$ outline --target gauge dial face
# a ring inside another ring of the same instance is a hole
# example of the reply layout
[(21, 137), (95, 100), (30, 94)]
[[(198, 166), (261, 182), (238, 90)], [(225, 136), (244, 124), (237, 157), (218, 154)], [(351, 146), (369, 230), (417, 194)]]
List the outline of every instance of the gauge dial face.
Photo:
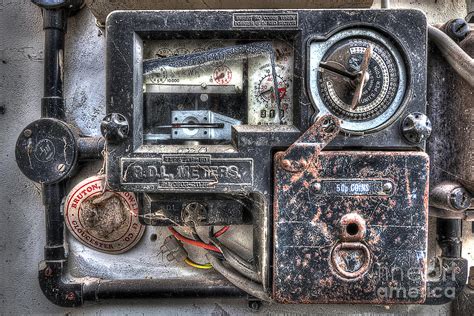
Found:
[[(293, 79), (293, 64), (294, 60), (292, 47), (282, 42), (274, 42), (275, 55), (276, 57), (275, 70), (276, 74), (273, 74), (271, 64), (269, 58), (256, 58), (249, 61), (249, 72), (248, 115), (249, 124), (254, 125), (285, 124), (291, 125), (293, 122), (293, 87), (292, 83)], [(278, 95), (280, 99), (280, 106), (278, 108), (276, 90), (278, 90)], [(276, 77), (277, 84), (273, 83)]]
[[(396, 63), (390, 52), (374, 41), (357, 38), (350, 38), (340, 42), (331, 49), (320, 64), (319, 70), (319, 88), (324, 104), (340, 117), (352, 120), (367, 120), (384, 112), (394, 100), (399, 84), (399, 74), (396, 67)], [(370, 48), (373, 52), (363, 75), (361, 68), (364, 57)], [(357, 85), (363, 85), (360, 98), (354, 101)]]
[(311, 55), (310, 60), (312, 73), (310, 76), (311, 94), (321, 114), (331, 113), (342, 120), (342, 128), (348, 131), (370, 131), (388, 123), (397, 112), (401, 105), (405, 91), (406, 75), (403, 59), (397, 49), (388, 39), (373, 31), (360, 29), (341, 32), (337, 34), (324, 43), (311, 44)]

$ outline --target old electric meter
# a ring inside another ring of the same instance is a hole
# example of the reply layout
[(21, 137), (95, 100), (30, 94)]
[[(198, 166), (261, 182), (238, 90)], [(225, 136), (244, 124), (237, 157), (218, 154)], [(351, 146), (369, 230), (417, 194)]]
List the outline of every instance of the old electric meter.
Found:
[[(107, 184), (111, 190), (137, 193), (139, 203), (139, 219), (145, 225), (163, 226), (252, 225), (254, 259), (240, 270), (263, 290), (251, 294), (285, 303), (348, 302), (387, 304), (392, 303), (420, 303), (426, 299), (426, 250), (428, 159), (424, 151), (424, 138), (416, 140), (403, 135), (407, 116), (423, 117), (426, 112), (426, 19), (422, 12), (410, 10), (300, 10), (208, 11), (120, 11), (112, 13), (107, 19), (107, 115), (100, 126), (107, 141)], [(406, 273), (415, 266), (419, 274), (417, 280), (391, 280), (379, 273), (392, 265)], [(393, 296), (394, 285), (416, 293), (410, 296)], [(227, 275), (230, 282), (244, 290), (249, 290)], [(226, 258), (230, 265), (245, 261)], [(224, 246), (214, 239), (216, 248)]]

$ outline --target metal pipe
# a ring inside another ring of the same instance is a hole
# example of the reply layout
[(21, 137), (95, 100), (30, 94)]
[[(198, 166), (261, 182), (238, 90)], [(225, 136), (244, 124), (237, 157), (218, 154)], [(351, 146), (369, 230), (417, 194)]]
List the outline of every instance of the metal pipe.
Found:
[(474, 88), (474, 60), (447, 35), (443, 32), (435, 27), (429, 25), (428, 30), (429, 39), (433, 41), (437, 46), (446, 60), (456, 72), (460, 76)]
[(77, 139), (77, 143), (79, 155), (79, 160), (83, 161), (86, 160), (94, 160), (102, 158), (102, 153), (104, 149), (105, 145), (105, 139), (102, 137), (80, 137)]
[(65, 118), (64, 100), (63, 98), (64, 50), (66, 26), (66, 21), (67, 13), (65, 9), (59, 9), (51, 10), (47, 9), (43, 11), (43, 27), (45, 34), (44, 61), (44, 94), (42, 100), (42, 117), (51, 117), (61, 119)]
[(437, 218), (437, 240), (438, 244), (441, 249), (441, 256), (451, 258), (460, 258), (462, 253), (462, 243), (461, 239), (462, 235), (462, 221), (458, 219), (449, 219)]
[(389, 9), (390, 7), (390, 0), (381, 0), (381, 8), (384, 9)]
[(98, 301), (103, 299), (158, 298), (207, 298), (211, 297), (216, 298), (223, 298), (227, 297), (239, 298), (246, 297), (247, 294), (234, 286), (222, 280), (220, 282), (206, 281), (204, 284), (200, 283), (193, 284), (186, 280), (179, 279), (167, 280), (160, 280), (139, 279), (135, 280), (102, 280), (84, 284), (83, 291), (83, 300)]

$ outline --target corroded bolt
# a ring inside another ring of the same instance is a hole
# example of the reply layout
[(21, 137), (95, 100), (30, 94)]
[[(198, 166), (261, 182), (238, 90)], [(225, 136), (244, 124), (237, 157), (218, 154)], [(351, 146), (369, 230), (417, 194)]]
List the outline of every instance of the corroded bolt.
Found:
[(320, 191), (322, 187), (321, 184), (322, 183), (317, 182), (313, 184), (313, 188), (317, 191)]
[(51, 268), (51, 267), (48, 266), (44, 271), (44, 275), (48, 277), (52, 276), (53, 272)]
[(291, 162), (287, 159), (282, 159), (280, 163), (281, 167), (287, 170), (290, 168), (291, 168)]
[(66, 299), (70, 301), (76, 300), (75, 299), (76, 296), (74, 292), (70, 292), (66, 295)]
[(385, 183), (384, 183), (382, 188), (384, 193), (388, 193), (387, 194), (391, 192), (393, 188), (393, 187), (392, 183), (388, 182), (387, 182)]
[(29, 129), (25, 129), (23, 133), (24, 137), (28, 138), (31, 137), (32, 133), (33, 132)]
[(65, 166), (64, 164), (60, 164), (57, 166), (57, 170), (60, 172), (64, 172), (66, 167)]

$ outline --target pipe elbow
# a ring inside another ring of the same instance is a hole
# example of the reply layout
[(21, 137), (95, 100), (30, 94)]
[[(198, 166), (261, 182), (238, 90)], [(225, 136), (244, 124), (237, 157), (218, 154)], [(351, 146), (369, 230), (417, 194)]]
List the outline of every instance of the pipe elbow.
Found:
[(38, 275), (40, 287), (44, 295), (54, 304), (63, 307), (77, 307), (83, 304), (83, 293), (82, 284), (78, 283), (68, 282), (63, 279), (63, 272), (65, 267), (66, 261), (62, 260), (55, 261), (40, 261)]

